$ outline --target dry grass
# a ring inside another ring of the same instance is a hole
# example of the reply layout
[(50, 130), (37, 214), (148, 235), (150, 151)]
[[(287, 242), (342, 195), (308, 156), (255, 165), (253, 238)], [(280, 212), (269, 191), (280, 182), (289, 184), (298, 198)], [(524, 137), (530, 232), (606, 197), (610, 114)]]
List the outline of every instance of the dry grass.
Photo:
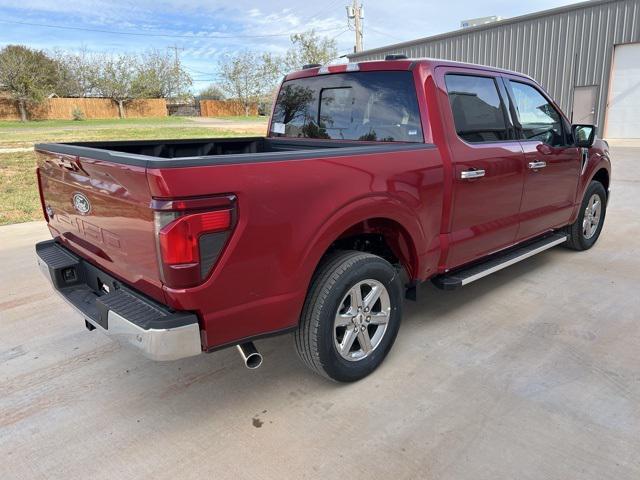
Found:
[(0, 154), (0, 206), (0, 225), (29, 221), (43, 218), (37, 187), (35, 154), (31, 151), (11, 154)]

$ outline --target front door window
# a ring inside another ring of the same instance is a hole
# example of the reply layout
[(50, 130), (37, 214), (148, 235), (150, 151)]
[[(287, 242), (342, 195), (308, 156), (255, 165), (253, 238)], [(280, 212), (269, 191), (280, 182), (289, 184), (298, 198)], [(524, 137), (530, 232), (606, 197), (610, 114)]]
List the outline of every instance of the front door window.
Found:
[(521, 131), (523, 139), (528, 140), (536, 140), (551, 146), (560, 146), (564, 144), (564, 135), (561, 118), (559, 114), (550, 102), (538, 91), (530, 85), (515, 81), (511, 81), (510, 83), (521, 126)]

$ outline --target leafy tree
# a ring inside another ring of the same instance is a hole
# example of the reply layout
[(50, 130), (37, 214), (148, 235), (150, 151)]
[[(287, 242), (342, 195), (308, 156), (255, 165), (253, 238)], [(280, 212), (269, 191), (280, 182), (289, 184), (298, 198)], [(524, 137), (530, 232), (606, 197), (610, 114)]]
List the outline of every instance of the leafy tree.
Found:
[(96, 84), (97, 92), (102, 96), (110, 99), (117, 104), (120, 119), (125, 117), (125, 105), (135, 99), (141, 96), (141, 87), (139, 82), (136, 57), (132, 55), (121, 54), (119, 55), (104, 55), (99, 57), (99, 70), (96, 80)]
[(236, 99), (242, 103), (247, 116), (251, 105), (259, 102), (261, 97), (267, 94), (272, 90), (278, 79), (280, 70), (278, 59), (269, 54), (258, 54), (253, 52), (245, 51), (228, 57), (220, 63), (221, 80), (220, 85), (225, 93), (230, 97)]
[(41, 51), (32, 49), (19, 45), (9, 45), (0, 50), (0, 84), (19, 105), (21, 120), (27, 121), (27, 104), (36, 104), (41, 102), (49, 95), (55, 92), (55, 87), (58, 82), (59, 68), (58, 64)]
[[(59, 82), (56, 91), (60, 96), (83, 97), (101, 95), (111, 97), (114, 90), (120, 93), (124, 90), (130, 91), (124, 100), (125, 104), (130, 98), (177, 98), (189, 95), (189, 88), (192, 84), (192, 80), (179, 61), (166, 52), (150, 50), (138, 56), (132, 55), (92, 55), (82, 48), (78, 53), (52, 52), (60, 65)], [(117, 89), (114, 88), (115, 84), (119, 84)]]
[(183, 68), (178, 58), (174, 58), (167, 52), (163, 52), (156, 50), (151, 50), (139, 56), (136, 68), (137, 74), (134, 83), (134, 88), (137, 92), (139, 96), (147, 98), (183, 98), (189, 96), (189, 88), (192, 84), (192, 78)]
[(211, 84), (199, 92), (199, 97), (201, 98), (215, 100), (225, 100), (225, 94), (219, 86), (215, 84)]
[(53, 58), (57, 61), (59, 68), (58, 84), (56, 87), (56, 92), (59, 96), (68, 97), (89, 97), (97, 95), (97, 86), (100, 69), (99, 57), (94, 56), (83, 47), (77, 52), (73, 53), (69, 53), (57, 50), (52, 52)]
[(324, 64), (337, 57), (337, 44), (335, 39), (330, 39), (326, 37), (320, 37), (312, 30), (307, 32), (294, 34), (289, 37), (292, 43), (284, 58), (284, 66), (287, 71), (291, 71), (300, 70), (304, 65), (313, 63)]

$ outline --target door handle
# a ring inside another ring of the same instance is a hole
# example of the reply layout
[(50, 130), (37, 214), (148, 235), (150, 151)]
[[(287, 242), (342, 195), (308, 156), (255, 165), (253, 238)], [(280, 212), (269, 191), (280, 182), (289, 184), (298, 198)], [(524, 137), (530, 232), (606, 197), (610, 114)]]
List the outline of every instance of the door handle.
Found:
[(485, 176), (485, 170), (481, 169), (475, 169), (473, 170), (466, 170), (461, 172), (461, 179), (471, 179), (483, 177)]
[(544, 161), (535, 161), (533, 162), (529, 162), (528, 164), (528, 168), (533, 170), (537, 170), (543, 168), (545, 168), (547, 165), (548, 164)]

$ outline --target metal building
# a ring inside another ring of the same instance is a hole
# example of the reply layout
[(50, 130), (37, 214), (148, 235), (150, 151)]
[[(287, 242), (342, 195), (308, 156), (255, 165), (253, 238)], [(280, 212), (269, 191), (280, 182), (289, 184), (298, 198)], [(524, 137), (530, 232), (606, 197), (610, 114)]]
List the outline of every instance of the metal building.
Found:
[(593, 0), (442, 34), (349, 55), (350, 61), (382, 59), (388, 54), (397, 53), (413, 58), (430, 57), (482, 64), (522, 72), (534, 78), (548, 91), (575, 123), (594, 123), (599, 125), (601, 135), (607, 138), (640, 138), (640, 0)]

